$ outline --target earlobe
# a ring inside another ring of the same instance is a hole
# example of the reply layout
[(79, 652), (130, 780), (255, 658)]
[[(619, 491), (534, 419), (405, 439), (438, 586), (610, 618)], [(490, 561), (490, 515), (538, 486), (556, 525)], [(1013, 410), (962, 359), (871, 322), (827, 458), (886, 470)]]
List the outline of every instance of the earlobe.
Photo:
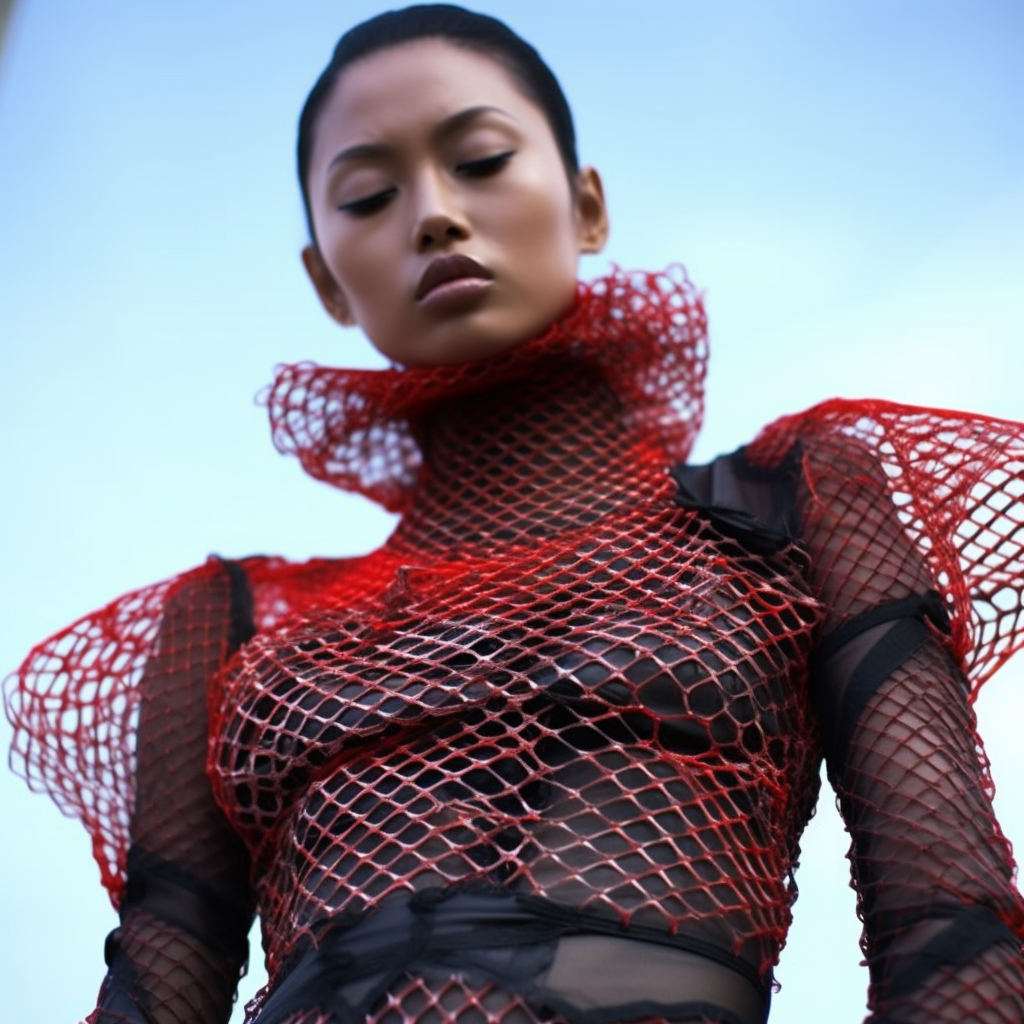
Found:
[(609, 234), (609, 223), (602, 182), (599, 174), (593, 166), (581, 169), (577, 177), (576, 204), (579, 229), (578, 237), (580, 253), (595, 254), (601, 252), (605, 245)]
[(342, 326), (354, 326), (356, 322), (344, 293), (333, 277), (315, 245), (307, 245), (302, 251), (302, 260), (311, 282), (325, 310), (329, 316)]

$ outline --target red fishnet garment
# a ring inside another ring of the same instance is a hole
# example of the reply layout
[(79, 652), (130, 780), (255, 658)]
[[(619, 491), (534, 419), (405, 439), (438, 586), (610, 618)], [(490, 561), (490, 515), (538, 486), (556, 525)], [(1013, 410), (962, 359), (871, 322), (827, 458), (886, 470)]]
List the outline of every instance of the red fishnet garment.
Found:
[[(402, 566), (383, 590), (370, 593), (356, 571), (350, 593), (332, 593), (341, 609), (307, 610), (247, 645), (227, 680), (212, 761), (217, 793), (254, 855), (271, 982), (297, 943), (313, 943), (331, 918), (374, 908), (396, 893), (481, 879), (619, 921), (681, 932), (742, 957), (760, 974), (772, 963), (789, 921), (788, 877), (797, 821), (805, 815), (817, 757), (801, 690), (788, 682), (809, 648), (816, 606), (794, 583), (786, 554), (775, 564), (728, 553), (698, 514), (677, 508), (662, 453), (624, 432), (615, 396), (579, 368), (571, 391), (558, 374), (524, 388), (499, 387), (450, 404), (427, 449), (447, 457), (424, 481), (415, 507), (377, 558)], [(590, 450), (568, 474), (563, 446), (583, 440)], [(495, 439), (496, 420), (522, 443), (522, 457)], [(542, 439), (560, 453), (544, 467), (533, 458)], [(456, 488), (487, 480), (466, 502)], [(484, 471), (470, 478), (463, 457)], [(542, 486), (522, 489), (525, 474)]]
[[(801, 504), (805, 515), (801, 534), (811, 556), (815, 589), (826, 609), (823, 634), (877, 606), (941, 585), (954, 620), (950, 644), (933, 642), (921, 648), (882, 684), (858, 720), (843, 763), (831, 771), (843, 815), (853, 838), (850, 855), (865, 932), (862, 944), (872, 976), (869, 1004), (879, 1019), (907, 1022), (1024, 1020), (1024, 963), (1019, 942), (1024, 930), (1024, 905), (1015, 889), (1009, 848), (991, 813), (992, 784), (965, 690), (961, 664), (980, 684), (1020, 642), (1024, 577), (1024, 440), (1021, 425), (879, 403), (834, 401), (768, 429), (751, 452), (771, 461), (799, 436), (805, 451)], [(1018, 938), (993, 945), (958, 969), (937, 970), (910, 995), (894, 990), (894, 981), (923, 947), (952, 925), (935, 911), (959, 904), (992, 908)], [(830, 699), (841, 699), (857, 659), (892, 626), (879, 625), (834, 655), (823, 673)]]
[[(668, 466), (683, 454), (698, 420), (703, 322), (685, 285), (617, 279), (585, 294), (564, 327), (488, 372), (456, 368), (447, 393), (434, 374), (410, 374), (392, 409), (393, 378), (334, 396), (337, 378), (304, 369), (288, 395), (270, 396), (309, 471), (379, 495), (408, 511), (386, 547), (365, 559), (294, 566), (259, 559), (247, 563), (260, 631), (223, 670), (230, 603), (219, 566), (124, 598), (36, 649), (8, 697), (23, 772), (91, 827), (106, 881), (120, 894), (128, 832), (242, 901), (236, 833), (251, 856), (272, 994), (293, 952), (318, 943), (332, 927), (408, 891), (480, 881), (719, 947), (763, 974), (776, 959), (788, 925), (798, 838), (814, 800), (819, 751), (806, 669), (814, 638), (877, 604), (941, 584), (955, 618), (951, 653), (981, 681), (1021, 643), (1021, 426), (876, 405), (835, 403), (773, 426), (751, 450), (759, 462), (773, 466), (801, 441), (800, 540), (758, 555), (717, 511), (677, 505)], [(1024, 935), (1009, 851), (990, 813), (990, 785), (957, 669), (937, 639), (894, 673), (865, 710), (835, 781), (852, 832), (876, 1014), (896, 1010), (886, 985), (937, 926), (900, 924), (937, 901), (985, 906)], [(237, 971), (152, 920), (128, 950), (153, 1020), (220, 1021)], [(934, 974), (901, 1006), (902, 1020), (1020, 1020), (1024, 979), (1019, 943), (1001, 942), (958, 969)], [(395, 983), (371, 1013), (374, 1021), (536, 1021), (537, 1007), (492, 982), (414, 973)], [(561, 990), (581, 1001), (594, 966), (564, 955)], [(824, 667), (822, 689), (841, 692), (849, 671), (846, 648)], [(635, 960), (638, 976), (672, 1004), (673, 976), (644, 969), (642, 952)], [(198, 752), (209, 736), (213, 790), (232, 830), (210, 802)], [(157, 766), (173, 784), (150, 800), (145, 779)], [(143, 711), (136, 767), (129, 742), (141, 693)], [(665, 428), (672, 407), (691, 409), (682, 429)], [(303, 1024), (330, 1019), (312, 1007), (291, 1016)], [(211, 674), (209, 722), (200, 705)]]

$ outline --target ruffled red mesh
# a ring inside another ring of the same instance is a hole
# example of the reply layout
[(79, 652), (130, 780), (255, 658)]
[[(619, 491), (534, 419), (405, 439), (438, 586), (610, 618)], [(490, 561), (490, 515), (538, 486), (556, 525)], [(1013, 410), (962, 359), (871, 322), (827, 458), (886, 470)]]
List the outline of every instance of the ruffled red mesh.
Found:
[[(1024, 430), (1020, 424), (877, 402), (834, 401), (768, 427), (748, 453), (769, 465), (797, 441), (802, 452), (801, 537), (810, 557), (812, 585), (825, 610), (820, 632), (826, 636), (889, 602), (910, 599), (938, 585), (953, 623), (948, 639), (932, 624), (933, 640), (917, 647), (879, 680), (865, 703), (849, 702), (858, 666), (894, 635), (894, 622), (880, 623), (819, 661), (814, 687), (823, 722), (838, 720), (844, 740), (832, 739), (830, 774), (851, 839), (850, 857), (864, 931), (862, 945), (871, 974), (869, 1004), (880, 1020), (1009, 1022), (1024, 1016), (1024, 903), (1017, 891), (1011, 851), (991, 812), (992, 782), (968, 701), (981, 683), (1020, 645), (1024, 586)], [(957, 962), (948, 949), (968, 950), (987, 912), (1007, 927), (1003, 937)]]
[(522, 379), (532, 363), (540, 370), (553, 352), (582, 358), (600, 367), (620, 394), (631, 421), (658, 437), (673, 461), (687, 458), (703, 418), (703, 385), (706, 369), (706, 317), (701, 297), (679, 266), (661, 273), (621, 272), (579, 286), (573, 308), (545, 334), (499, 356), (475, 363), (384, 371), (348, 370), (302, 364), (281, 367), (266, 395), (274, 443), (280, 452), (297, 455), (307, 473), (342, 489), (361, 493), (393, 512), (407, 509), (422, 458), (416, 425), (436, 404), (507, 380)]
[[(806, 449), (846, 447), (865, 453), (854, 471), (860, 479), (869, 473), (885, 514), (895, 505), (895, 515), (948, 601), (953, 623), (953, 651), (971, 680), (973, 693), (1024, 641), (1024, 436), (1020, 423), (954, 411), (919, 408), (881, 401), (836, 399), (819, 405), (805, 413), (782, 419), (768, 427), (748, 449), (751, 458), (771, 465), (799, 440)], [(869, 599), (884, 600), (889, 578), (881, 577)]]
[[(735, 958), (739, 970), (764, 979), (786, 938), (800, 834), (814, 804), (821, 747), (815, 707), (845, 706), (851, 646), (809, 671), (817, 639), (881, 604), (939, 588), (954, 621), (951, 640), (938, 631), (884, 680), (860, 713), (830, 771), (854, 839), (853, 860), (876, 1010), (912, 1021), (1016, 1021), (1024, 1004), (1024, 917), (1009, 848), (993, 817), (963, 673), (979, 684), (1022, 643), (1024, 426), (882, 403), (831, 402), (769, 427), (749, 450), (750, 478), (792, 490), (792, 537), (712, 500), (682, 499), (669, 468), (686, 453), (700, 420), (704, 356), (703, 313), (690, 285), (673, 275), (621, 275), (582, 289), (572, 313), (546, 335), (504, 356), (468, 366), (370, 374), (302, 367), (283, 370), (268, 398), (276, 442), (315, 475), (405, 511), (390, 541), (366, 558), (292, 565), (264, 558), (246, 561), (257, 634), (231, 656), (239, 600), (218, 562), (122, 598), (36, 648), (6, 690), (18, 769), (89, 827), (105, 882), (119, 901), (129, 840), (176, 862), (239, 905), (256, 894), (272, 993), (296, 956), (402, 894), (484, 883)], [(375, 1021), (530, 1021), (538, 1007), (496, 982), (409, 969), (368, 1012)], [(208, 978), (214, 957), (191, 957), (139, 916), (127, 920), (126, 954), (140, 977), (134, 991), (157, 1024), (182, 1017), (171, 977)], [(961, 908), (981, 908), (1010, 932), (961, 964), (934, 971), (908, 995), (902, 978)], [(225, 998), (212, 988), (187, 1014), (213, 1023)], [(567, 989), (583, 1001), (588, 979), (569, 970)], [(294, 1021), (328, 1020), (314, 1004)], [(797, 451), (801, 470), (790, 483), (785, 466)], [(671, 992), (671, 972), (650, 979)]]

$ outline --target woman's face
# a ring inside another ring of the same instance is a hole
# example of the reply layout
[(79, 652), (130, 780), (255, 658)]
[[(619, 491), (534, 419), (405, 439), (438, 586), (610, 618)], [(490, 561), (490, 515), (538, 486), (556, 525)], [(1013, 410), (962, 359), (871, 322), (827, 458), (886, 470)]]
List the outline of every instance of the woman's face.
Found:
[(503, 66), (489, 57), (430, 38), (383, 50), (354, 64), (343, 73), (318, 117), (307, 183), (316, 243), (304, 252), (304, 261), (327, 311), (342, 324), (359, 323), (379, 352), (406, 366), (470, 361), (500, 352), (536, 334), (565, 311), (574, 297), (579, 253), (600, 251), (608, 231), (600, 180), (592, 168), (581, 171), (575, 190), (571, 186), (550, 128), (541, 110), (521, 92)]

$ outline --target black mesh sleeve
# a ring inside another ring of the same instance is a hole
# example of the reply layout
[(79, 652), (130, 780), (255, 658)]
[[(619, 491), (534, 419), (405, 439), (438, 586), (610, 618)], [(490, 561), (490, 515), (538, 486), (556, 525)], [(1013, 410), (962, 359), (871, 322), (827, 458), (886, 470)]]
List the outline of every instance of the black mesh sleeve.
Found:
[(833, 785), (852, 840), (851, 862), (864, 928), (862, 944), (871, 975), (872, 1022), (993, 1024), (1024, 1021), (1024, 955), (1008, 924), (1020, 916), (1020, 896), (1014, 885), (1011, 852), (997, 825), (990, 802), (990, 784), (962, 672), (946, 650), (941, 611), (927, 595), (936, 586), (904, 532), (879, 470), (853, 444), (838, 442), (807, 454), (802, 501), (804, 512), (803, 535), (810, 554), (814, 585), (827, 610), (815, 683)]
[(246, 935), (253, 915), (246, 850), (215, 804), (206, 775), (207, 709), (210, 682), (230, 651), (247, 636), (248, 592), (239, 568), (226, 563), (224, 572), (185, 582), (167, 601), (157, 646), (141, 681), (137, 755), (137, 797), (132, 819), (127, 891), (121, 910), (121, 925), (107, 942), (108, 974), (89, 1024), (124, 1022), (151, 1024), (220, 1024), (228, 1019), (237, 983), (247, 959)]

